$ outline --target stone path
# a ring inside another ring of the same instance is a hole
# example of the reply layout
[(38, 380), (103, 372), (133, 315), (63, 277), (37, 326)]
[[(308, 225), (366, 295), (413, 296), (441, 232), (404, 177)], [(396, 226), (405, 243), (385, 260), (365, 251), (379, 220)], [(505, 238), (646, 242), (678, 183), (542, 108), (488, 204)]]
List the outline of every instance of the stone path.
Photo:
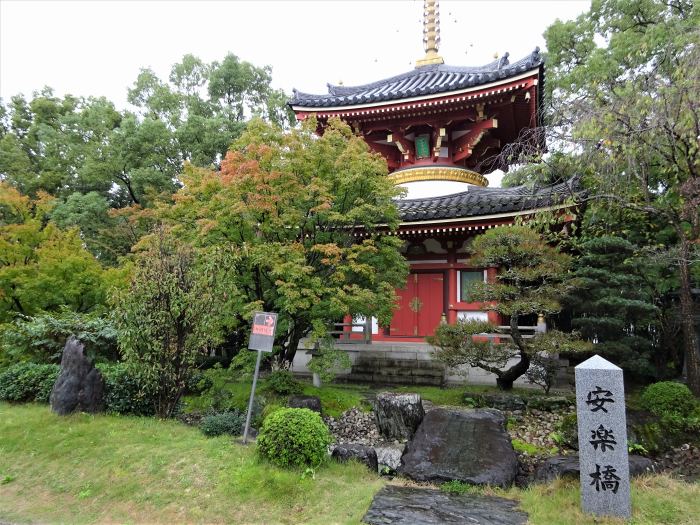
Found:
[(388, 485), (377, 494), (363, 519), (364, 523), (371, 525), (438, 525), (447, 524), (498, 525), (525, 525), (529, 516), (526, 513), (516, 509), (517, 502), (499, 497), (468, 494), (448, 494), (436, 489), (429, 489)]

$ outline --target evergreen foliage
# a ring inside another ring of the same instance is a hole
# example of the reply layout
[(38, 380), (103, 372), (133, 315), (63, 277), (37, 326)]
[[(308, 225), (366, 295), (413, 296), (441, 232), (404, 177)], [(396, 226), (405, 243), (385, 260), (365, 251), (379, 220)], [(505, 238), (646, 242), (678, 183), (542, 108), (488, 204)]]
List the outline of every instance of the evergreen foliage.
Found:
[[(501, 342), (496, 343), (479, 335), (498, 332), (497, 328), (490, 323), (473, 321), (459, 322), (455, 325), (439, 325), (434, 336), (427, 340), (437, 347), (436, 357), (451, 366), (468, 364), (496, 374), (498, 387), (511, 390), (514, 381), (528, 371), (532, 357), (538, 352), (554, 353), (579, 350), (584, 346), (572, 335), (552, 330), (530, 339), (523, 338), (519, 328), (523, 319), (541, 314), (554, 314), (561, 310), (560, 299), (572, 290), (573, 282), (568, 274), (572, 257), (546, 244), (538, 233), (525, 226), (511, 226), (491, 230), (476, 238), (473, 243), (472, 264), (478, 267), (494, 267), (499, 269), (495, 282), (487, 283), (476, 282), (472, 286), (471, 295), (476, 301), (483, 302), (485, 309), (495, 311), (509, 319), (510, 339), (503, 337)], [(504, 370), (510, 359), (517, 359), (516, 363)]]
[(221, 413), (209, 415), (204, 417), (200, 425), (200, 429), (202, 433), (208, 436), (217, 436), (225, 434), (235, 436), (242, 435), (246, 418), (245, 414), (237, 411), (229, 411)]
[(0, 372), (0, 401), (24, 402), (35, 401), (43, 403), (47, 403), (56, 380), (60, 371), (60, 366), (51, 364), (39, 364), (27, 362), (16, 364)]
[(581, 254), (578, 258), (575, 273), (580, 285), (575, 294), (568, 295), (565, 301), (572, 311), (572, 323), (585, 339), (594, 344), (594, 350), (635, 376), (644, 378), (655, 375), (652, 365), (655, 339), (659, 330), (659, 309), (654, 303), (654, 289), (650, 284), (657, 272), (648, 259), (639, 256), (637, 247), (623, 238), (611, 236), (603, 236), (586, 239), (579, 247)]

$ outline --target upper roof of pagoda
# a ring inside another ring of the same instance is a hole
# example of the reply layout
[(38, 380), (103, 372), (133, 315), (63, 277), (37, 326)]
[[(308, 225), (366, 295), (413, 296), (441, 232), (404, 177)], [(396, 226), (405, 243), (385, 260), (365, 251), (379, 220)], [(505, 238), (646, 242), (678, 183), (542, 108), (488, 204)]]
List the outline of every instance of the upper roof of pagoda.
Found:
[(292, 99), (289, 103), (295, 111), (312, 111), (317, 108), (344, 108), (350, 106), (373, 104), (381, 105), (410, 98), (429, 98), (448, 95), (457, 92), (465, 92), (536, 73), (542, 76), (544, 60), (537, 47), (531, 54), (513, 63), (509, 63), (508, 54), (486, 65), (475, 67), (458, 67), (441, 64), (424, 65), (402, 74), (368, 84), (357, 86), (328, 85), (328, 93), (319, 95), (304, 93), (294, 89)]

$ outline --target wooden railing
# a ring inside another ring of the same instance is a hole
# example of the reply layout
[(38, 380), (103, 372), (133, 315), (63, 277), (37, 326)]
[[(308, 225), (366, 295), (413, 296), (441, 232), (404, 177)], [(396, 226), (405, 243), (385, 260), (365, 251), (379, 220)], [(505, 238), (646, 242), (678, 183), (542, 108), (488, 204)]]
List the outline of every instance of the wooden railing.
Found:
[[(369, 344), (372, 340), (372, 329), (371, 318), (367, 318), (364, 322), (360, 323), (351, 322), (347, 323), (343, 322), (339, 323), (334, 323), (333, 328), (329, 333), (339, 343), (360, 343)], [(352, 331), (356, 327), (361, 327), (363, 331)], [(356, 338), (352, 337), (353, 333), (355, 335), (359, 335), (362, 337)]]

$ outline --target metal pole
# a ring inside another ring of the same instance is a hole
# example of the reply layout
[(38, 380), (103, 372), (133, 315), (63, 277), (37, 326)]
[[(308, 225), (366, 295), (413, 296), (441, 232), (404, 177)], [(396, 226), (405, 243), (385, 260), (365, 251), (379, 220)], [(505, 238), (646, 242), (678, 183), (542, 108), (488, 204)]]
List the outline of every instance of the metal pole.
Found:
[(262, 351), (258, 350), (255, 369), (250, 397), (249, 402), (244, 432), (243, 439), (243, 444), (247, 444), (247, 440), (249, 429), (254, 398), (255, 391), (259, 370), (261, 359)]

